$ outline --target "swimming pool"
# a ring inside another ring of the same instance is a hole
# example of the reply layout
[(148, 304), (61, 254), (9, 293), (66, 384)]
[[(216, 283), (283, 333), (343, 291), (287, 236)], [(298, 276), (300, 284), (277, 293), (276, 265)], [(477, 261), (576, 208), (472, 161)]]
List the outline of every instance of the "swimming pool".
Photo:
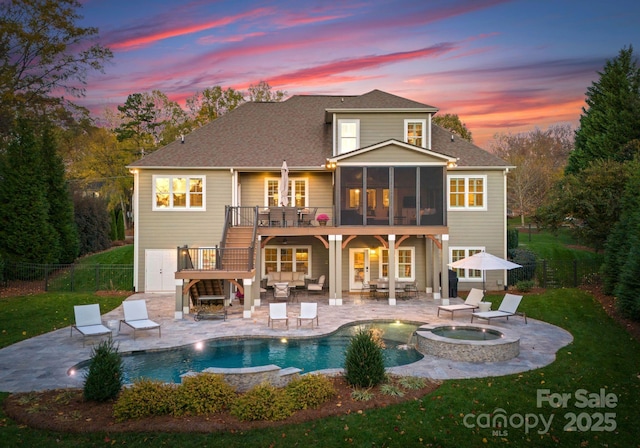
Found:
[[(374, 322), (357, 322), (340, 327), (336, 332), (321, 337), (300, 339), (288, 338), (241, 338), (208, 340), (200, 343), (159, 351), (149, 351), (123, 354), (124, 378), (125, 383), (129, 383), (138, 378), (150, 378), (167, 382), (180, 383), (180, 375), (190, 371), (200, 372), (209, 367), (230, 368), (254, 367), (273, 364), (282, 368), (297, 367), (306, 372), (338, 368), (343, 368), (346, 349), (352, 336), (360, 329), (378, 328), (382, 330), (384, 343), (386, 347), (383, 351), (386, 368), (415, 362), (424, 357), (410, 343), (419, 324), (382, 321)], [(86, 360), (69, 370), (81, 375), (86, 373), (90, 361)]]

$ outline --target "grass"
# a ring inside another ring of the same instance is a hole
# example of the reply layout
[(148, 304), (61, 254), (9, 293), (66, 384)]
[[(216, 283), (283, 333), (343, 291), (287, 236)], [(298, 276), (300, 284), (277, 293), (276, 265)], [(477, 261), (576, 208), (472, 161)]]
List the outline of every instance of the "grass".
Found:
[(112, 310), (122, 303), (124, 297), (110, 296), (99, 296), (89, 293), (44, 293), (0, 299), (0, 349), (23, 340), (71, 325), (74, 321), (73, 306), (85, 304), (98, 303), (103, 314)]
[(133, 290), (133, 245), (124, 245), (107, 251), (82, 258), (71, 267), (51, 276), (48, 283), (49, 291), (93, 291), (98, 290), (129, 291)]
[[(640, 344), (606, 314), (592, 296), (578, 289), (557, 289), (542, 294), (526, 296), (520, 307), (531, 317), (544, 320), (567, 329), (574, 335), (574, 342), (560, 351), (556, 362), (544, 368), (516, 375), (467, 380), (449, 380), (433, 393), (420, 400), (354, 415), (330, 418), (300, 425), (279, 427), (234, 434), (215, 434), (216, 444), (227, 447), (262, 446), (284, 447), (298, 445), (302, 440), (307, 447), (346, 446), (385, 446), (389, 447), (424, 446), (492, 446), (496, 444), (511, 446), (567, 447), (586, 446), (632, 447), (639, 446), (640, 430), (636, 422), (637, 410), (640, 406), (640, 368), (636, 362), (640, 357)], [(110, 444), (133, 446), (161, 445), (191, 447), (208, 445), (212, 439), (208, 434), (61, 434), (20, 427), (0, 414), (4, 446), (92, 446)], [(468, 414), (467, 422), (482, 422), (476, 418), (484, 415), (501, 413), (500, 408), (509, 416), (541, 415), (547, 420), (553, 418), (549, 433), (537, 434), (543, 428), (541, 423), (527, 433), (523, 428), (505, 428), (500, 436), (492, 432), (493, 428), (466, 427), (464, 417)], [(597, 419), (597, 413), (615, 412), (616, 431), (564, 431), (569, 411), (581, 416), (583, 425), (588, 418)], [(599, 393), (601, 389), (616, 395), (619, 404), (614, 408), (576, 408), (575, 392), (582, 388), (591, 393)], [(545, 405), (538, 407), (536, 402), (538, 389), (548, 389), (553, 393), (567, 393), (572, 395), (567, 409), (555, 409)], [(489, 296), (489, 300), (498, 301), (501, 295)]]
[[(17, 425), (0, 411), (0, 431), (4, 446), (86, 446), (125, 445), (131, 447), (163, 446), (199, 447), (203, 446), (246, 447), (288, 447), (292, 446), (323, 447), (331, 446), (388, 447), (510, 446), (515, 447), (640, 447), (640, 428), (637, 424), (637, 411), (640, 407), (640, 345), (618, 324), (606, 315), (599, 303), (590, 294), (578, 289), (557, 289), (524, 297), (521, 307), (529, 317), (543, 320), (566, 329), (572, 333), (575, 341), (558, 352), (556, 361), (547, 367), (515, 375), (477, 379), (445, 381), (439, 389), (420, 400), (346, 416), (328, 418), (300, 425), (269, 428), (232, 434), (111, 433), (85, 434), (65, 434), (31, 429)], [(45, 332), (68, 321), (72, 305), (83, 297), (89, 303), (100, 301), (103, 313), (117, 306), (122, 299), (100, 298), (89, 295), (45, 295), (25, 297), (0, 301), (0, 325), (11, 329), (12, 342), (2, 341), (1, 346)], [(617, 406), (612, 408), (599, 407), (595, 400), (590, 403), (593, 407), (579, 408), (576, 393), (580, 388), (592, 393), (616, 394)], [(481, 427), (485, 417), (491, 418), (501, 414), (517, 424), (519, 417), (538, 418), (537, 426), (527, 431), (522, 427), (504, 427), (499, 431), (492, 427)], [(545, 403), (537, 405), (538, 390), (547, 389), (552, 393), (570, 394), (567, 408), (553, 408)], [(604, 413), (615, 413), (608, 426), (616, 425), (613, 431), (588, 430), (587, 423), (598, 419)], [(564, 428), (572, 422), (568, 412), (579, 416), (572, 432)], [(544, 432), (540, 417), (552, 422), (548, 432)], [(499, 301), (503, 294), (488, 295), (488, 301)], [(30, 310), (19, 311), (27, 302)], [(0, 392), (0, 403), (8, 394)], [(536, 244), (547, 245), (542, 237)]]

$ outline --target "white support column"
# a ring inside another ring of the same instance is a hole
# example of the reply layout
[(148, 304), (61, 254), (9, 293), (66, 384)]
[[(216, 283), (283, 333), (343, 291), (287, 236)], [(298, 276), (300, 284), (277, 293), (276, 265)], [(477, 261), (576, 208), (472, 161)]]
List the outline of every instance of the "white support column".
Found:
[(253, 289), (254, 294), (253, 295), (255, 298), (253, 302), (254, 307), (251, 311), (255, 311), (255, 307), (261, 307), (261, 300), (260, 285), (262, 277), (262, 259), (261, 250), (262, 252), (261, 243), (261, 235), (258, 235), (256, 240), (255, 247), (255, 273)]
[(329, 300), (331, 305), (331, 299), (335, 297), (336, 287), (336, 273), (335, 262), (336, 258), (335, 251), (336, 253), (335, 235), (328, 235), (329, 245), (329, 263), (326, 282), (328, 280), (329, 288)]
[(449, 277), (448, 272), (449, 268), (448, 263), (449, 256), (448, 255), (448, 248), (449, 234), (443, 234), (442, 237), (441, 263), (442, 281), (442, 304), (446, 306), (449, 302)]
[(388, 251), (388, 286), (389, 292), (388, 301), (390, 306), (396, 306), (395, 288), (396, 278), (395, 260), (396, 256), (395, 252), (395, 248), (396, 234), (388, 234), (388, 242), (389, 246)]
[(437, 249), (437, 245), (434, 243), (432, 247), (433, 261), (432, 267), (433, 271), (433, 296), (434, 300), (439, 300), (441, 297), (441, 292), (440, 271), (443, 257), (442, 250), (438, 251)]
[(189, 305), (188, 301), (189, 299), (189, 295), (187, 291), (186, 298), (183, 292), (183, 285), (184, 281), (180, 279), (175, 279), (175, 308), (174, 319), (183, 319), (184, 314), (189, 314)]
[(429, 268), (432, 267), (435, 261), (433, 251), (433, 241), (429, 238), (424, 238), (425, 244), (425, 256), (426, 260), (425, 265), (425, 291), (428, 295), (433, 293), (433, 287), (428, 285), (433, 285), (432, 277), (430, 277)]
[(341, 306), (343, 301), (342, 300), (342, 235), (335, 235), (335, 270), (333, 274), (335, 277), (335, 291), (333, 296), (330, 295), (329, 301), (330, 305)]
[(253, 283), (253, 279), (243, 279), (244, 293), (244, 301), (243, 318), (248, 319), (252, 318), (252, 312), (254, 311), (253, 300), (253, 289), (252, 287)]

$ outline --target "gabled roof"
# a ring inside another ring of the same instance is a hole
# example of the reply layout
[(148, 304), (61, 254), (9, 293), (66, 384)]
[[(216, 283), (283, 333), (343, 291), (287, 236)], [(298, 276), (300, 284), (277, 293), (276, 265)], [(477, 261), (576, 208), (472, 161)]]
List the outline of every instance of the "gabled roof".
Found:
[[(327, 158), (332, 157), (332, 124), (325, 121), (328, 111), (341, 112), (355, 110), (362, 112), (400, 111), (437, 112), (437, 108), (376, 90), (366, 94), (354, 96), (296, 95), (282, 102), (247, 102), (230, 112), (185, 136), (184, 143), (177, 140), (129, 165), (133, 168), (196, 169), (210, 168), (254, 170), (279, 170), (284, 159), (290, 168), (294, 170), (322, 169)], [(451, 133), (434, 125), (431, 151), (458, 158), (458, 166), (508, 166), (505, 162), (476, 146), (458, 138), (451, 142)]]
[(346, 162), (350, 159), (366, 153), (372, 151), (392, 145), (401, 147), (409, 151), (413, 151), (424, 156), (428, 156), (444, 164), (456, 162), (456, 158), (451, 156), (436, 152), (394, 139), (389, 139), (389, 140), (372, 145), (367, 147), (361, 148), (335, 156), (330, 158), (331, 161), (342, 162)]

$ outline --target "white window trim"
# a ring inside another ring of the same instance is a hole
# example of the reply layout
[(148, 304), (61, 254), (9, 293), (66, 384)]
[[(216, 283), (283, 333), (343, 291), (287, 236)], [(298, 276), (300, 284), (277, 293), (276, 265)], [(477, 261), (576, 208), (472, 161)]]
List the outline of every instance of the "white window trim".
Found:
[[(157, 174), (152, 176), (152, 185), (151, 189), (152, 199), (152, 211), (206, 211), (206, 175), (165, 175)], [(170, 201), (173, 202), (171, 189), (173, 178), (187, 178), (187, 205), (184, 207), (173, 207), (172, 205), (168, 207), (158, 207), (156, 201), (156, 178), (168, 178), (170, 181)], [(202, 207), (191, 207), (189, 204), (190, 198), (188, 189), (189, 187), (189, 179), (202, 179)]]
[[(464, 250), (465, 254), (464, 258), (468, 257), (470, 251), (485, 251), (485, 246), (449, 246), (449, 261), (452, 262), (453, 260), (453, 250)], [(462, 282), (477, 282), (483, 280), (483, 275), (481, 270), (480, 272), (480, 276), (474, 277), (469, 276), (469, 272), (474, 270), (472, 269), (464, 269), (464, 276), (458, 276), (458, 280)]]
[[(458, 174), (454, 175), (447, 175), (447, 194), (446, 198), (448, 211), (487, 211), (487, 203), (488, 191), (487, 175), (461, 175)], [(483, 181), (483, 206), (469, 206), (469, 179), (481, 178)], [(450, 187), (450, 179), (464, 179), (464, 206), (458, 206), (452, 207), (450, 199), (451, 194)]]
[[(402, 246), (394, 250), (396, 254), (395, 261), (395, 267), (394, 271), (395, 275), (395, 279), (398, 281), (415, 281), (416, 270), (415, 247), (413, 246)], [(398, 277), (399, 263), (399, 259), (397, 255), (399, 250), (407, 250), (411, 251), (411, 270), (413, 275), (410, 277)], [(388, 249), (381, 248), (378, 263), (378, 272), (382, 274), (383, 268), (383, 252), (390, 250)]]
[(342, 123), (356, 123), (356, 149), (360, 148), (360, 119), (339, 119), (337, 129), (337, 151), (339, 155), (345, 152), (342, 148)]
[(421, 148), (427, 148), (427, 124), (426, 119), (404, 119), (404, 142), (408, 142), (408, 125), (411, 123), (418, 123), (422, 124), (422, 129), (423, 133), (422, 138), (422, 143)]
[[(305, 202), (304, 207), (309, 207), (309, 179), (306, 177), (289, 177), (289, 182), (292, 184), (289, 188), (288, 196), (295, 202), (295, 190), (292, 191), (294, 183), (295, 182), (303, 181), (305, 186)], [(269, 202), (268, 189), (268, 181), (277, 181), (278, 185), (278, 193), (280, 190), (280, 184), (281, 178), (277, 177), (272, 177), (264, 179), (264, 207), (268, 207)], [(290, 206), (293, 202), (289, 202)]]
[[(265, 248), (272, 249), (276, 249), (277, 257), (276, 261), (277, 265), (277, 270), (280, 271), (281, 267), (281, 254), (280, 249), (286, 248), (287, 249), (306, 249), (308, 252), (308, 274), (305, 276), (307, 277), (311, 276), (312, 270), (312, 246), (308, 245), (270, 245)], [(266, 269), (265, 251), (264, 248), (261, 252), (262, 272), (262, 278), (266, 277), (267, 274)], [(295, 272), (296, 265), (295, 256), (292, 262), (294, 271)]]

